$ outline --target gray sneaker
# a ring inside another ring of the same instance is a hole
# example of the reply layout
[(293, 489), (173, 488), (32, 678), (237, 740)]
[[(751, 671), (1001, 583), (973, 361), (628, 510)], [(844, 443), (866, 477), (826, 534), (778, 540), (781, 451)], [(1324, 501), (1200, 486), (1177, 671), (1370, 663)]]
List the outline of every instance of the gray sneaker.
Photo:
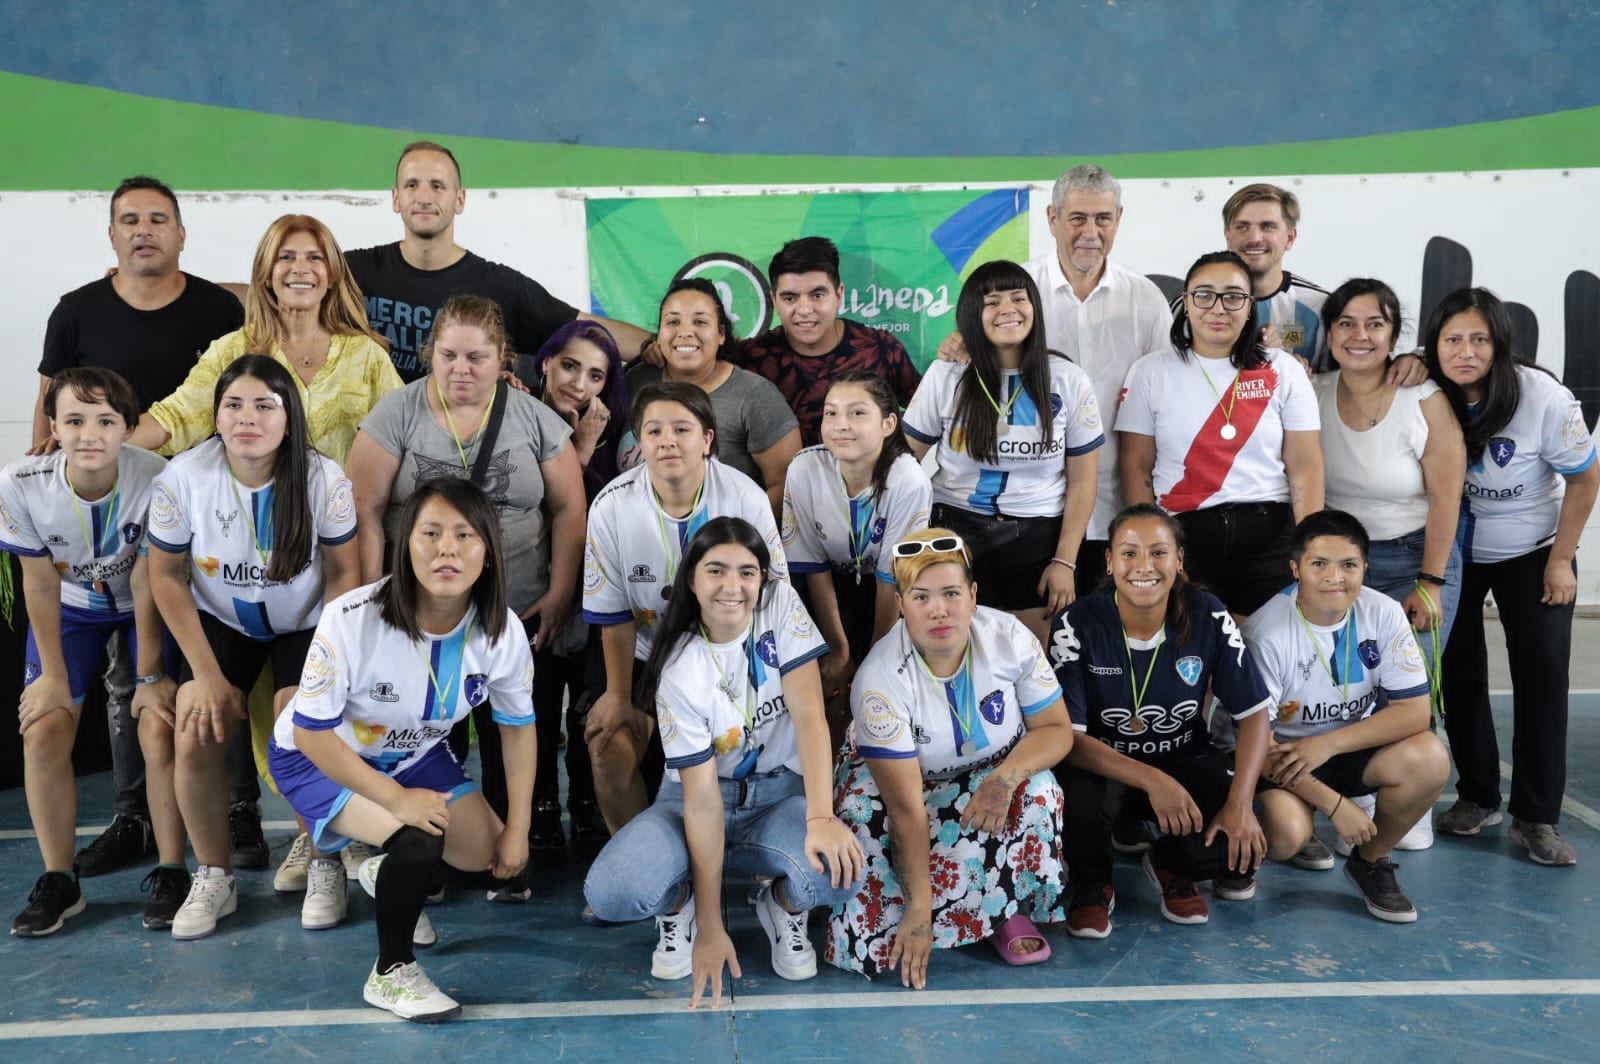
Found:
[(1486, 809), (1465, 798), (1458, 798), (1451, 808), (1435, 817), (1435, 830), (1441, 833), (1458, 836), (1473, 836), (1478, 834), (1482, 828), (1496, 825), (1502, 822), (1503, 814), (1497, 809)]
[(1509, 835), (1512, 841), (1527, 848), (1531, 860), (1542, 865), (1551, 866), (1570, 866), (1578, 863), (1575, 849), (1561, 837), (1554, 825), (1534, 823), (1515, 818)]
[(1332, 869), (1335, 863), (1334, 857), (1330, 850), (1314, 833), (1290, 859), (1290, 863), (1302, 869), (1324, 871)]

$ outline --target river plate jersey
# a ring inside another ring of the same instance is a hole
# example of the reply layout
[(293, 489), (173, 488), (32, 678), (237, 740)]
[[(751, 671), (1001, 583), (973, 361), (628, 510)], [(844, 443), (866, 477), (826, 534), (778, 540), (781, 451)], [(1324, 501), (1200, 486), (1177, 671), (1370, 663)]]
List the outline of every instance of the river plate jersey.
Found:
[(890, 554), (883, 546), (896, 544), (910, 532), (928, 527), (931, 485), (919, 462), (908, 454), (902, 454), (890, 467), (882, 500), (874, 498), (870, 487), (855, 497), (847, 497), (837, 461), (827, 447), (819, 445), (800, 450), (791, 463), (786, 478), (781, 536), (793, 575), (833, 570), (848, 575), (859, 573), (862, 579), (894, 583), (889, 570)]

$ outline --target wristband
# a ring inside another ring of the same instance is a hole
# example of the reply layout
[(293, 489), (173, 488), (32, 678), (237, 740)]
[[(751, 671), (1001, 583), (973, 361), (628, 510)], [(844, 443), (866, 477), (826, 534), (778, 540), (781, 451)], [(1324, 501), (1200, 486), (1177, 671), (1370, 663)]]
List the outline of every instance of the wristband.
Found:
[(1442, 576), (1424, 571), (1420, 571), (1416, 574), (1418, 580), (1437, 586), (1442, 587), (1447, 585), (1447, 580)]
[(168, 677), (163, 671), (158, 671), (152, 674), (137, 676), (135, 682), (137, 686), (148, 686), (160, 682)]
[(1064, 566), (1070, 571), (1076, 572), (1077, 567), (1074, 562), (1058, 557), (1052, 557), (1049, 564), (1058, 564)]
[(1342, 806), (1344, 796), (1340, 794), (1334, 808), (1327, 813), (1330, 820), (1335, 816), (1337, 812)]

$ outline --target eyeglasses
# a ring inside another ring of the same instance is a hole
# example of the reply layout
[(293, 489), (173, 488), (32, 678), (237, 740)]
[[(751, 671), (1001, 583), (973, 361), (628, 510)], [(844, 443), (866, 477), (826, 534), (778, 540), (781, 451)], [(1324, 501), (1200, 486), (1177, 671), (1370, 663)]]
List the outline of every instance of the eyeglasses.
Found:
[(960, 537), (952, 534), (927, 540), (906, 540), (896, 543), (893, 548), (893, 557), (898, 558), (913, 558), (925, 552), (940, 553), (957, 553), (967, 554), (966, 546)]
[(1194, 289), (1187, 294), (1195, 306), (1200, 309), (1210, 309), (1219, 299), (1227, 311), (1237, 311), (1242, 309), (1253, 299), (1249, 293), (1230, 291), (1220, 293), (1209, 289)]

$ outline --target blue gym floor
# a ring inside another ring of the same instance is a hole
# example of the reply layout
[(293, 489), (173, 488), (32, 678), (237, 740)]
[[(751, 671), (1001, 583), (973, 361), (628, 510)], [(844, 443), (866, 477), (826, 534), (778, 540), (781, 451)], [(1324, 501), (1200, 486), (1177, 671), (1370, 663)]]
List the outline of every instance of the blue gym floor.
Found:
[[(349, 921), (330, 932), (301, 931), (298, 896), (274, 896), (270, 870), (240, 873), (241, 906), (212, 939), (187, 944), (141, 928), (143, 868), (83, 881), (90, 908), (53, 937), (29, 941), (0, 936), (0, 1061), (204, 1060), (227, 1052), (283, 1060), (325, 1058), (757, 1061), (1006, 1059), (1039, 1060), (1063, 1051), (1130, 1060), (1236, 1056), (1301, 1060), (1325, 1051), (1356, 1059), (1483, 1059), (1497, 1052), (1524, 1059), (1600, 1060), (1600, 956), (1593, 876), (1600, 854), (1600, 693), (1573, 696), (1565, 834), (1580, 851), (1577, 869), (1545, 869), (1529, 863), (1496, 826), (1477, 839), (1443, 839), (1425, 853), (1397, 854), (1402, 884), (1421, 910), (1417, 924), (1392, 927), (1368, 916), (1341, 871), (1309, 872), (1275, 864), (1263, 872), (1254, 902), (1213, 901), (1209, 926), (1181, 928), (1161, 920), (1153, 891), (1131, 859), (1117, 867), (1118, 906), (1109, 940), (1083, 943), (1052, 931), (1053, 960), (1032, 968), (1007, 968), (987, 946), (935, 954), (922, 993), (822, 966), (818, 979), (794, 985), (772, 976), (764, 939), (742, 889), (729, 885), (730, 927), (745, 970), (718, 1013), (688, 1011), (689, 982), (659, 983), (647, 976), (654, 924), (598, 929), (579, 924), (581, 870), (574, 863), (535, 874), (535, 897), (527, 906), (489, 905), (480, 892), (452, 886), (445, 904), (429, 909), (441, 942), (418, 956), (431, 976), (466, 1007), (461, 1020), (435, 1028), (406, 1024), (363, 1004), (360, 990), (376, 951), (371, 902), (353, 883)], [(0, 907), (7, 921), (20, 910), (40, 869), (21, 789), (0, 793)], [(105, 774), (82, 779), (82, 842), (98, 833), (111, 801)], [(265, 809), (276, 861), (293, 838), (286, 805), (275, 799)], [(1509, 746), (1506, 698), (1496, 697), (1503, 741)]]

